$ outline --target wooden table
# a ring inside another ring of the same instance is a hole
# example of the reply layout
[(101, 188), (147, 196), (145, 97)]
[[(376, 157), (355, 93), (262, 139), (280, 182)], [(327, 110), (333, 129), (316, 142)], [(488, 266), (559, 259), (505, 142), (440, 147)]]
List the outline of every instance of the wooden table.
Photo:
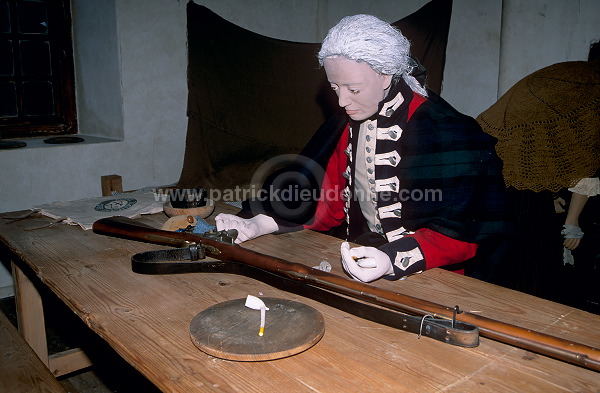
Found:
[[(76, 227), (62, 224), (32, 231), (24, 230), (51, 222), (47, 217), (35, 216), (9, 224), (0, 219), (0, 256), (13, 262), (22, 334), (56, 375), (90, 363), (81, 351), (48, 361), (43, 334), (43, 317), (35, 287), (41, 284), (48, 288), (121, 356), (164, 392), (283, 392), (483, 392), (599, 392), (600, 373), (539, 355), (484, 338), (476, 349), (460, 348), (368, 321), (307, 298), (283, 291), (247, 277), (221, 273), (166, 275), (142, 275), (131, 272), (130, 259), (134, 253), (163, 247), (102, 236)], [(293, 357), (264, 362), (234, 362), (209, 356), (197, 349), (189, 337), (190, 321), (201, 311), (217, 303), (245, 297), (249, 294), (300, 301), (319, 310), (325, 318), (325, 335), (314, 347)], [(434, 269), (398, 282), (378, 281), (377, 285), (450, 306), (458, 304), (462, 309), (600, 348), (600, 316), (595, 315), (442, 270)], [(333, 272), (342, 274), (339, 255), (339, 240), (311, 231), (276, 236), (269, 235), (244, 243), (243, 247), (313, 266), (326, 259), (333, 265)], [(167, 217), (159, 214), (141, 219), (159, 228)], [(220, 204), (217, 210), (235, 212), (235, 208)]]

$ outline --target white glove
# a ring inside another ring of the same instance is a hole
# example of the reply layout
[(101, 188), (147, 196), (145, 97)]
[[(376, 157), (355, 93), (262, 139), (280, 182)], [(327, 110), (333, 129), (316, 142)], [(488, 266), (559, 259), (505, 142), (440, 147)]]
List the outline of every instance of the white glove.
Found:
[(392, 262), (387, 254), (374, 247), (359, 247), (351, 248), (348, 242), (341, 243), (341, 254), (343, 267), (352, 277), (360, 281), (367, 282), (373, 281), (380, 278), (385, 275), (392, 274), (393, 270)]
[(256, 216), (249, 219), (246, 219), (230, 214), (219, 213), (215, 218), (216, 226), (218, 231), (225, 230), (234, 229), (238, 231), (238, 235), (234, 242), (237, 244), (267, 234), (277, 231), (279, 228), (277, 224), (273, 218), (262, 214)]

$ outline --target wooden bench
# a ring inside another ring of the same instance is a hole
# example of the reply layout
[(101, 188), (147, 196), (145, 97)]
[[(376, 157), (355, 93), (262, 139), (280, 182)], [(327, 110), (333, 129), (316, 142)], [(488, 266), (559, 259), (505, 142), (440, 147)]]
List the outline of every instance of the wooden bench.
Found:
[(20, 393), (45, 392), (59, 392), (66, 393), (66, 391), (23, 338), (18, 331), (11, 323), (4, 313), (0, 311), (0, 392)]

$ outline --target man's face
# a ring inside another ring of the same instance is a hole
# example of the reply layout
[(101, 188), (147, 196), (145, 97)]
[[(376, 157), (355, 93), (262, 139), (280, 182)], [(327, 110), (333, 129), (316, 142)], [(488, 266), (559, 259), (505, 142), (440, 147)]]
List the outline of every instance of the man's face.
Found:
[(332, 88), (338, 96), (338, 104), (345, 109), (350, 118), (356, 121), (361, 121), (367, 119), (377, 112), (379, 102), (383, 100), (391, 83), (391, 76), (379, 74), (375, 71), (366, 63), (347, 59), (343, 57), (333, 57), (324, 59), (324, 66), (327, 76)]

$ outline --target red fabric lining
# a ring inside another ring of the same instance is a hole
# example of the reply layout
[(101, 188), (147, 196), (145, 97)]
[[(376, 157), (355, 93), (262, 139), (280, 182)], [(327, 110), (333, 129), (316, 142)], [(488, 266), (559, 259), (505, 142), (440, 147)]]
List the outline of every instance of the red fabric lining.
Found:
[(407, 122), (408, 122), (418, 107), (422, 104), (427, 100), (427, 98), (422, 96), (419, 94), (413, 92), (413, 98), (410, 103), (409, 106), (408, 111)]
[(304, 229), (310, 229), (320, 231), (325, 231), (338, 226), (345, 220), (345, 214), (344, 210), (345, 202), (342, 197), (342, 192), (346, 185), (347, 180), (341, 174), (345, 172), (348, 163), (347, 156), (344, 152), (348, 145), (349, 131), (349, 125), (347, 125), (328, 163), (321, 188), (321, 198), (317, 204), (314, 220), (312, 224), (304, 225)]
[[(475, 256), (478, 245), (474, 243), (470, 243), (454, 239), (427, 228), (421, 228), (411, 235), (407, 235), (414, 237), (417, 241), (423, 252), (426, 262), (426, 269), (430, 269), (434, 268), (463, 262)], [(460, 271), (461, 275), (464, 272)]]

